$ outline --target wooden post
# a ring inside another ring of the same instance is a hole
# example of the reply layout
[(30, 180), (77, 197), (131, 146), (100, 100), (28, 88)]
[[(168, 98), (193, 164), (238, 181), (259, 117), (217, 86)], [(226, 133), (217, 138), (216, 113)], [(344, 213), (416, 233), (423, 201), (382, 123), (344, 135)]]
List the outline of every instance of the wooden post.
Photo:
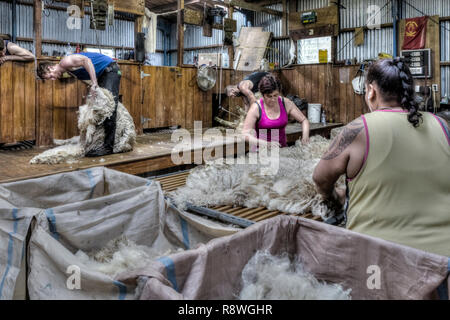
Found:
[[(231, 69), (232, 69), (234, 65), (234, 48), (233, 44), (229, 46), (228, 45), (228, 49), (229, 63)], [(229, 19), (233, 19), (234, 8), (230, 6), (229, 8), (228, 6), (228, 17)]]
[(288, 31), (287, 26), (287, 6), (287, 0), (282, 0), (282, 8), (283, 12), (282, 21), (282, 34), (283, 36), (287, 35)]
[(297, 0), (289, 0), (289, 13), (292, 13), (297, 12)]
[(36, 41), (35, 42), (35, 54), (36, 58), (40, 58), (42, 55), (42, 0), (35, 0), (34, 3), (34, 32)]
[(182, 20), (183, 16), (182, 17), (183, 13), (182, 11), (184, 8), (184, 0), (177, 0), (177, 7), (178, 11), (177, 18), (177, 34), (178, 42), (177, 61), (177, 65), (178, 67), (182, 67), (183, 63), (184, 43), (184, 24)]
[[(138, 33), (142, 32), (142, 28), (143, 22), (144, 17), (142, 16), (137, 16), (135, 20), (135, 39), (137, 39), (137, 37)], [(134, 59), (137, 60), (137, 53), (135, 49), (135, 52)]]

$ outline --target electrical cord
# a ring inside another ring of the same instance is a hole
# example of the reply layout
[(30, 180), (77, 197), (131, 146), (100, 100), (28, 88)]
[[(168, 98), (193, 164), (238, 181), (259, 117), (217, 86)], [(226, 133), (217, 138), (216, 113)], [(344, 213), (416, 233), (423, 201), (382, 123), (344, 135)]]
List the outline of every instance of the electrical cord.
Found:
[[(355, 32), (354, 36), (337, 52), (336, 57), (340, 56), (339, 55), (350, 43), (351, 42), (362, 32), (364, 32), (364, 28), (367, 27), (368, 24), (366, 24), (357, 32)], [(389, 0), (377, 13), (376, 15), (371, 18), (373, 19), (379, 15), (385, 7), (386, 7), (393, 2), (391, 1), (393, 0)]]

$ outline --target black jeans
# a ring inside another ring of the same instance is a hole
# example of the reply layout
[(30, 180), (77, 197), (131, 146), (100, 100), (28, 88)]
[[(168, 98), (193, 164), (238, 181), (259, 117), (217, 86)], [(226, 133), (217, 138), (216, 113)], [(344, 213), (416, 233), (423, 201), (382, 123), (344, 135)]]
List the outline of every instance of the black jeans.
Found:
[(98, 83), (99, 87), (107, 89), (114, 95), (115, 108), (112, 116), (104, 121), (105, 136), (104, 147), (112, 153), (113, 152), (115, 136), (116, 126), (117, 106), (118, 106), (121, 75), (120, 69), (117, 63), (113, 62), (106, 68), (98, 79)]

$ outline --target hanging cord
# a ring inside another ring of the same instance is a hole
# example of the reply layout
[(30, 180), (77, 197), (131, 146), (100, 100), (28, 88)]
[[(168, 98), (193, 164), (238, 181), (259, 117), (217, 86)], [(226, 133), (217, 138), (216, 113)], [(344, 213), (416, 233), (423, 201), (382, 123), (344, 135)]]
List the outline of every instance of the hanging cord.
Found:
[(93, 7), (93, 1), (95, 0), (91, 0), (90, 5), (91, 3), (91, 13), (92, 21), (94, 26), (96, 39), (96, 43), (99, 50), (102, 55), (102, 50), (99, 43), (98, 34), (97, 26), (95, 17)]
[[(219, 56), (220, 58), (220, 64), (219, 83), (218, 91), (219, 97), (219, 106), (220, 110), (222, 108), (221, 104), (222, 98), (222, 84), (223, 66), (223, 56), (224, 52), (223, 51), (224, 45), (224, 41), (222, 41), (221, 50), (221, 52)], [(223, 36), (225, 36), (224, 26), (225, 22), (225, 20), (222, 16), (222, 26)]]
[[(355, 32), (354, 36), (337, 52), (336, 57), (340, 56), (339, 55), (342, 51), (344, 49), (362, 32), (364, 32), (364, 28), (368, 26), (367, 25), (366, 23), (358, 32)], [(373, 19), (379, 15), (385, 7), (386, 7), (393, 2), (391, 1), (393, 0), (389, 0), (376, 14), (376, 15), (371, 18)]]
[(405, 0), (401, 0), (410, 7), (412, 8), (421, 14), (423, 15), (421, 16), (426, 16), (433, 22), (438, 25), (445, 30), (450, 32), (450, 29), (446, 28), (444, 25), (440, 26), (440, 22), (433, 19), (433, 18), (426, 14), (422, 11), (416, 7), (412, 5), (407, 1)]

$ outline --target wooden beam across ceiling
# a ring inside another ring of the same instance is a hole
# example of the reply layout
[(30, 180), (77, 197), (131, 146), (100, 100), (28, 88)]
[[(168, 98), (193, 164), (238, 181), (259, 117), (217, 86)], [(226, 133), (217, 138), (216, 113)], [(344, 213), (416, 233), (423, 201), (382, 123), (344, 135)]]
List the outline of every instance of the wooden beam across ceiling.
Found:
[[(273, 15), (282, 17), (284, 15), (281, 11), (265, 8), (262, 6), (283, 2), (279, 0), (267, 0), (260, 3), (256, 4), (251, 3), (240, 0), (226, 0), (223, 2), (212, 0), (185, 0), (185, 6), (189, 6), (196, 7), (200, 5), (202, 6), (205, 4), (209, 6), (213, 6), (217, 5), (227, 7), (236, 7), (252, 11), (263, 12)], [(148, 8), (155, 13), (161, 13), (176, 10), (177, 6), (176, 2), (167, 4)]]
[[(149, 7), (149, 9), (153, 12), (158, 13), (162, 13), (170, 11), (173, 11), (177, 9), (177, 2), (172, 2), (174, 3), (170, 3), (158, 6), (153, 7)], [(203, 6), (203, 4), (207, 4), (209, 6), (213, 6), (215, 5), (211, 3), (213, 2), (202, 0), (186, 0), (184, 5), (187, 6), (199, 5)]]
[(283, 13), (280, 11), (270, 9), (262, 7), (261, 5), (253, 4), (240, 0), (225, 0), (225, 3), (229, 5), (230, 6), (236, 7), (240, 7), (240, 8), (252, 11), (260, 12), (264, 12), (273, 15), (282, 17)]

